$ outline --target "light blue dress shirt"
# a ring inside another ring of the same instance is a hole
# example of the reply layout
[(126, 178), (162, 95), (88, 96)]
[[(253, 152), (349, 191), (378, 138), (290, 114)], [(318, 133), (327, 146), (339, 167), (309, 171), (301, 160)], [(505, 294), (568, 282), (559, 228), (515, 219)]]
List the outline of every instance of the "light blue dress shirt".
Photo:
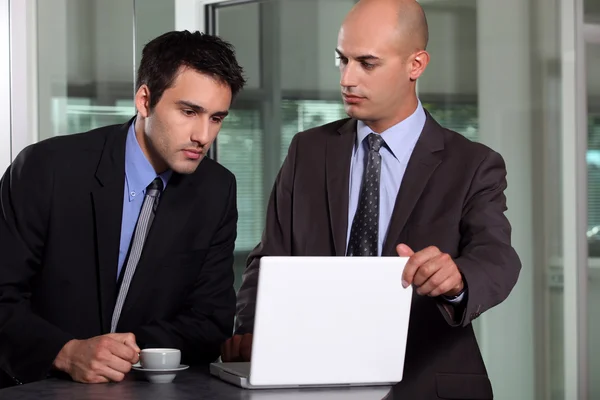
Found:
[[(385, 240), (396, 199), (408, 162), (426, 121), (426, 115), (420, 103), (414, 113), (406, 119), (382, 132), (378, 132), (385, 141), (385, 145), (381, 147), (380, 152), (382, 163), (380, 182), (379, 226), (378, 255), (381, 255), (383, 244)], [(351, 168), (349, 190), (349, 205), (347, 239), (348, 244), (353, 219), (357, 209), (363, 174), (369, 149), (366, 137), (373, 132), (364, 122), (358, 120), (357, 131), (357, 139), (353, 151), (351, 162)]]
[(127, 135), (125, 153), (125, 179), (123, 203), (123, 210), (118, 265), (118, 270), (116, 280), (120, 276), (123, 265), (127, 256), (136, 224), (144, 199), (146, 188), (157, 176), (163, 181), (163, 191), (166, 186), (173, 171), (168, 170), (158, 175), (157, 174), (140, 147), (135, 134), (135, 119), (130, 126)]
[[(419, 100), (416, 110), (407, 118), (383, 132), (378, 132), (386, 143), (380, 150), (382, 164), (380, 180), (379, 228), (378, 243), (378, 255), (381, 255), (383, 244), (386, 238), (397, 195), (409, 161), (417, 141), (424, 127), (426, 120), (426, 114)], [(349, 191), (349, 205), (347, 239), (346, 243), (349, 242), (352, 223), (357, 209), (363, 173), (367, 161), (366, 157), (369, 151), (366, 137), (373, 132), (364, 122), (358, 120), (357, 129), (357, 137), (351, 160)], [(453, 302), (459, 302), (464, 298), (462, 294), (454, 300), (447, 300)]]

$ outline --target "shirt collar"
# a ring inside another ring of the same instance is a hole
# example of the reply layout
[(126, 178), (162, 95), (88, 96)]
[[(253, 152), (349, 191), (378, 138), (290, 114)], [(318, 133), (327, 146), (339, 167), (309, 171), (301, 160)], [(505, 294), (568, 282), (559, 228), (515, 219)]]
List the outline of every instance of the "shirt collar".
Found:
[[(132, 201), (134, 198), (143, 194), (146, 188), (157, 176), (156, 172), (144, 154), (137, 140), (135, 132), (135, 119), (129, 127), (126, 140), (125, 165), (125, 175), (128, 191), (129, 201)], [(163, 182), (163, 191), (166, 186), (171, 175), (172, 171), (170, 169), (158, 175)]]
[[(417, 107), (413, 113), (407, 118), (395, 125), (382, 132), (374, 132), (380, 133), (385, 142), (387, 147), (396, 158), (400, 160), (403, 154), (412, 149), (412, 146), (407, 146), (407, 144), (415, 144), (426, 122), (426, 115), (424, 110), (420, 101), (418, 101)], [(357, 147), (361, 144), (368, 135), (374, 131), (363, 122), (359, 120), (357, 124)]]

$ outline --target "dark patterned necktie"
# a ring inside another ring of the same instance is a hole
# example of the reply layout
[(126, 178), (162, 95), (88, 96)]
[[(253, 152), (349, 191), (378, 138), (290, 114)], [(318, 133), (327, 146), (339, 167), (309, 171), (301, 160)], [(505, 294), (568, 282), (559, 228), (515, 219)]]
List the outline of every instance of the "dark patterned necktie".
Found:
[(352, 224), (347, 252), (347, 256), (378, 256), (379, 210), (379, 200), (381, 165), (381, 157), (379, 150), (385, 142), (379, 134), (372, 133), (367, 136), (369, 148), (366, 167), (363, 174), (358, 204), (357, 209)]

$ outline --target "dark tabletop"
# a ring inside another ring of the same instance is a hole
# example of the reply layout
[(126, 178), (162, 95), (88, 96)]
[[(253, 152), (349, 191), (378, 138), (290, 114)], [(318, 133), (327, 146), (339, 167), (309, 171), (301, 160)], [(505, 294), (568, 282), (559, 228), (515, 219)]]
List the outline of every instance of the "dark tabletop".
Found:
[(0, 400), (8, 399), (12, 400), (77, 399), (121, 399), (125, 400), (134, 399), (158, 399), (162, 400), (181, 399), (258, 400), (378, 400), (393, 398), (390, 387), (373, 387), (306, 389), (244, 390), (213, 377), (208, 373), (208, 369), (191, 369), (180, 372), (172, 383), (164, 384), (152, 384), (146, 381), (141, 373), (132, 371), (123, 382), (106, 384), (81, 384), (55, 378), (10, 388), (0, 390)]

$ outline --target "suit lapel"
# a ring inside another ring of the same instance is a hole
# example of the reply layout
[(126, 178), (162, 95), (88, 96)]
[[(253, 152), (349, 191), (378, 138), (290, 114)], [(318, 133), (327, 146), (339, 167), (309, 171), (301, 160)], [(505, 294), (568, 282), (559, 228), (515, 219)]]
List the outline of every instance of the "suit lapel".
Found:
[(129, 124), (124, 124), (118, 134), (109, 134), (104, 147), (96, 173), (96, 179), (99, 185), (91, 192), (94, 214), (98, 276), (98, 290), (100, 298), (101, 316), (103, 333), (109, 332), (111, 318), (116, 299), (117, 287), (117, 273), (123, 203), (125, 160), (125, 142)]
[(427, 112), (427, 119), (422, 132), (416, 144), (408, 164), (397, 196), (388, 231), (382, 250), (382, 255), (396, 255), (395, 248), (397, 244), (396, 242), (405, 226), (409, 217), (428, 182), (431, 176), (441, 162), (442, 159), (441, 152), (444, 148), (444, 143), (443, 130), (433, 119)]
[(349, 193), (349, 182), (352, 151), (356, 138), (356, 120), (350, 118), (336, 133), (328, 135), (326, 146), (326, 175), (328, 204), (330, 217), (331, 230), (333, 234), (335, 253), (338, 257), (346, 254), (346, 244), (348, 221)]
[(202, 162), (194, 175), (190, 176), (173, 173), (164, 191), (161, 195), (156, 213), (144, 244), (144, 248), (129, 289), (122, 313), (122, 317), (127, 312), (132, 309), (141, 296), (149, 286), (158, 269), (162, 267), (162, 262), (168, 254), (169, 249), (175, 248), (172, 244), (174, 240), (181, 240), (173, 232), (182, 232), (184, 227), (187, 223), (193, 210), (201, 210), (206, 209), (205, 204), (210, 196), (210, 191), (200, 191), (196, 189), (202, 185), (204, 175)]

